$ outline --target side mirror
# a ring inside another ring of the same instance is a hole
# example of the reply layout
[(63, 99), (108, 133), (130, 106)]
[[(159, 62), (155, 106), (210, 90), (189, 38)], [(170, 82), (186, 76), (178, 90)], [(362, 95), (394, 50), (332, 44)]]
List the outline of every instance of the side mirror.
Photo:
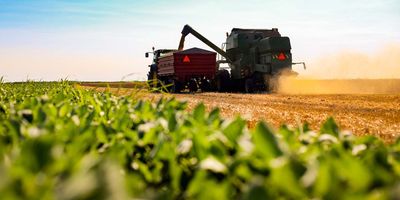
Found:
[(146, 51), (145, 56), (147, 59), (149, 56), (149, 55)]

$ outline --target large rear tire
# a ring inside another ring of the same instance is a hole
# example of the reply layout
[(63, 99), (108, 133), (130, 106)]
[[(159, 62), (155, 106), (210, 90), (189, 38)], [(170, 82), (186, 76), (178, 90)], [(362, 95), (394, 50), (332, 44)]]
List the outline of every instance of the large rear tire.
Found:
[(170, 87), (170, 92), (173, 93), (180, 93), (182, 89), (182, 85), (179, 81), (175, 80), (172, 80), (172, 85)]
[(152, 72), (149, 72), (148, 77), (148, 85), (151, 91), (152, 90), (153, 90), (157, 88), (158, 86), (158, 81), (156, 73)]
[(244, 83), (244, 92), (247, 93), (253, 93), (254, 91), (254, 83), (253, 79), (249, 78), (250, 79), (246, 79)]
[(229, 90), (229, 85), (230, 75), (228, 71), (226, 70), (219, 70), (216, 79), (216, 88), (218, 92), (225, 92)]
[(277, 76), (268, 75), (264, 75), (264, 79), (265, 89), (268, 93), (272, 93), (277, 91), (278, 89), (278, 85), (279, 77)]
[(224, 82), (221, 78), (217, 78), (216, 83), (216, 88), (218, 92), (224, 92), (225, 88), (224, 86)]

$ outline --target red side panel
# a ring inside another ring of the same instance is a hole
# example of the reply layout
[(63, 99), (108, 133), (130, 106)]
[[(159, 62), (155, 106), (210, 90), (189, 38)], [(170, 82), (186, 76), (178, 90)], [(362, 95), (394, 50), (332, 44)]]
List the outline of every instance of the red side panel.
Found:
[(217, 53), (197, 48), (193, 48), (187, 50), (173, 53), (173, 55), (163, 57), (159, 59), (158, 66), (158, 76), (172, 76), (180, 81), (186, 81), (192, 78), (200, 78), (205, 77), (209, 79), (214, 79), (216, 74), (216, 54)]
[(176, 77), (180, 80), (184, 80), (186, 81), (194, 77), (206, 77), (210, 79), (213, 79), (216, 73), (216, 54), (174, 54), (175, 73)]

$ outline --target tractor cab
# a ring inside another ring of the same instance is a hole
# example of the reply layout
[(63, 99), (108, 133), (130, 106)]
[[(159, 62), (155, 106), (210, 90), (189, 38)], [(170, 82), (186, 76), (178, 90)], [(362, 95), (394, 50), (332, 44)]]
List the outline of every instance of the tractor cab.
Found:
[(144, 57), (148, 58), (149, 56), (149, 54), (153, 54), (153, 59), (152, 64), (148, 65), (148, 66), (150, 69), (148, 74), (148, 78), (149, 82), (151, 80), (156, 81), (158, 77), (157, 76), (157, 71), (158, 67), (157, 67), (159, 59), (159, 58), (177, 51), (178, 50), (172, 49), (161, 49), (155, 50), (154, 46), (152, 49), (154, 51), (150, 52), (146, 52)]

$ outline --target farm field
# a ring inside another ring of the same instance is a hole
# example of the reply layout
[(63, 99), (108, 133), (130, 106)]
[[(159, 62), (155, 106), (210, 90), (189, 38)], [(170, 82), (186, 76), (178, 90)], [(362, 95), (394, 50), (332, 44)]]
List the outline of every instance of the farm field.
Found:
[[(95, 88), (64, 81), (54, 82), (0, 83), (0, 178), (0, 194), (5, 199), (213, 199), (396, 199), (400, 194), (400, 140), (393, 140), (386, 143), (372, 134), (356, 136), (338, 126), (334, 119), (327, 116), (321, 122), (320, 126), (304, 124), (299, 119), (297, 125), (269, 127), (266, 123), (247, 120), (252, 117), (262, 119), (254, 113), (247, 113), (245, 104), (252, 105), (255, 101), (243, 102), (250, 97), (255, 100), (269, 98), (270, 108), (287, 98), (295, 99), (287, 104), (303, 104), (305, 96), (296, 98), (283, 95), (251, 94), (220, 94), (210, 93), (173, 95), (149, 93), (141, 89), (121, 88)], [(378, 97), (389, 100), (385, 102), (378, 102), (377, 107), (388, 104), (399, 97)], [(236, 111), (223, 111), (233, 103), (240, 105)], [(258, 110), (269, 105), (264, 104), (252, 110)], [(214, 103), (221, 107), (213, 109)], [(234, 100), (224, 104), (228, 98)]]
[(194, 107), (197, 103), (204, 102), (208, 108), (219, 107), (224, 117), (232, 117), (239, 115), (248, 120), (248, 126), (253, 127), (258, 121), (263, 120), (277, 127), (283, 124), (287, 124), (293, 126), (298, 126), (306, 122), (314, 129), (319, 128), (324, 121), (330, 116), (334, 117), (342, 129), (347, 129), (358, 135), (372, 134), (378, 136), (386, 141), (391, 142), (400, 135), (400, 95), (293, 95), (271, 94), (236, 94), (202, 93), (200, 94), (176, 94), (176, 98), (189, 102), (189, 107)]
[[(357, 135), (375, 135), (387, 142), (393, 142), (400, 134), (400, 99), (400, 79), (378, 79), (374, 80), (362, 79), (357, 80), (290, 80), (284, 83), (279, 94), (250, 94), (228, 93), (193, 93), (171, 94), (149, 93), (142, 90), (142, 98), (157, 99), (163, 96), (173, 96), (180, 100), (187, 102), (189, 109), (194, 108), (198, 103), (203, 102), (209, 111), (215, 107), (220, 107), (222, 117), (232, 118), (238, 115), (246, 119), (249, 127), (253, 127), (258, 121), (263, 120), (276, 127), (285, 124), (295, 127), (306, 122), (314, 129), (318, 129), (325, 120), (330, 116), (334, 117), (342, 129), (350, 131)], [(129, 89), (118, 88), (110, 86), (110, 90), (118, 95), (131, 94), (133, 91)], [(100, 86), (90, 85), (91, 87), (96, 88), (101, 91), (105, 89)]]
[(0, 0), (0, 200), (267, 200), (400, 200), (400, 0), (350, 1), (230, 1), (226, 0), (182, 1), (76, 1)]

